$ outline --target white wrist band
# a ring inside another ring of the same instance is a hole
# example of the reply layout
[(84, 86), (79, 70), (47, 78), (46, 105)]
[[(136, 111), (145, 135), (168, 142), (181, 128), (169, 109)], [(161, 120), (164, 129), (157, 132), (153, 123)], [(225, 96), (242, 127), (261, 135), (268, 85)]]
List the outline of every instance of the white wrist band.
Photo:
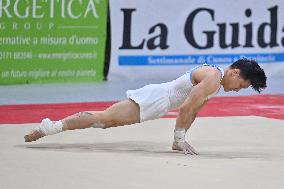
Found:
[(185, 129), (175, 129), (174, 134), (174, 141), (177, 142), (185, 142), (185, 132), (186, 134)]

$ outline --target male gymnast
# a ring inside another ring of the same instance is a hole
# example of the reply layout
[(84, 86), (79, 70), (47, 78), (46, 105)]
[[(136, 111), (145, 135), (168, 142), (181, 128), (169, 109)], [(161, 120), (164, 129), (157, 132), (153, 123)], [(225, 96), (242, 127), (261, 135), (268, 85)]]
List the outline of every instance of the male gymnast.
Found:
[(264, 70), (260, 67), (256, 61), (243, 58), (236, 61), (224, 70), (216, 65), (203, 64), (187, 72), (173, 81), (159, 84), (151, 84), (135, 90), (126, 91), (127, 99), (116, 103), (102, 112), (80, 112), (58, 121), (52, 121), (47, 118), (42, 120), (38, 129), (32, 131), (24, 137), (26, 142), (30, 142), (35, 141), (42, 137), (55, 134), (63, 131), (90, 128), (89, 127), (106, 129), (112, 127), (129, 125), (159, 118), (165, 115), (171, 110), (179, 108), (179, 112), (176, 119), (172, 149), (181, 151), (185, 154), (197, 155), (198, 154), (195, 150), (185, 139), (186, 133), (194, 121), (198, 112), (207, 103), (210, 98), (218, 92), (221, 86), (223, 87), (225, 92), (232, 91), (238, 92), (241, 89), (245, 89), (250, 86), (259, 93), (266, 88), (266, 76)]

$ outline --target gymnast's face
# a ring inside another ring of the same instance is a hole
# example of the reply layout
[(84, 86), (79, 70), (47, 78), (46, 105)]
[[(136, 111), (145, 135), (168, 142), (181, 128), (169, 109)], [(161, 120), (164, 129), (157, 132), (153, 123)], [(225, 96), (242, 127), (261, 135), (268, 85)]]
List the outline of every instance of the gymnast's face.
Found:
[(248, 80), (243, 79), (240, 74), (240, 70), (238, 69), (229, 69), (226, 74), (225, 77), (223, 87), (225, 92), (234, 91), (238, 92), (240, 89), (247, 88), (251, 85), (251, 82)]

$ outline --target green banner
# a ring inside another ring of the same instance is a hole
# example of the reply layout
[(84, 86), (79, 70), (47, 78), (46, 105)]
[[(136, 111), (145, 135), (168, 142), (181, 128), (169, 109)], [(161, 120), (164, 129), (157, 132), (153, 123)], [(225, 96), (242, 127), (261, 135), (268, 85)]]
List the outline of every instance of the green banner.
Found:
[(103, 71), (105, 47), (106, 35), (107, 7), (107, 0), (0, 0), (0, 84), (35, 83), (66, 81), (101, 81), (103, 78)]

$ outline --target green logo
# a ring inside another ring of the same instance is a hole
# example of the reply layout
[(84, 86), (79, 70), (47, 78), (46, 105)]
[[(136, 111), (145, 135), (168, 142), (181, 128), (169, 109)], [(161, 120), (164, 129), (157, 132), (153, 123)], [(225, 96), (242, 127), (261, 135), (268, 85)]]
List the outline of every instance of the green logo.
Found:
[(64, 81), (101, 81), (103, 77), (104, 53), (105, 48), (106, 32), (107, 0), (0, 0), (0, 84)]

